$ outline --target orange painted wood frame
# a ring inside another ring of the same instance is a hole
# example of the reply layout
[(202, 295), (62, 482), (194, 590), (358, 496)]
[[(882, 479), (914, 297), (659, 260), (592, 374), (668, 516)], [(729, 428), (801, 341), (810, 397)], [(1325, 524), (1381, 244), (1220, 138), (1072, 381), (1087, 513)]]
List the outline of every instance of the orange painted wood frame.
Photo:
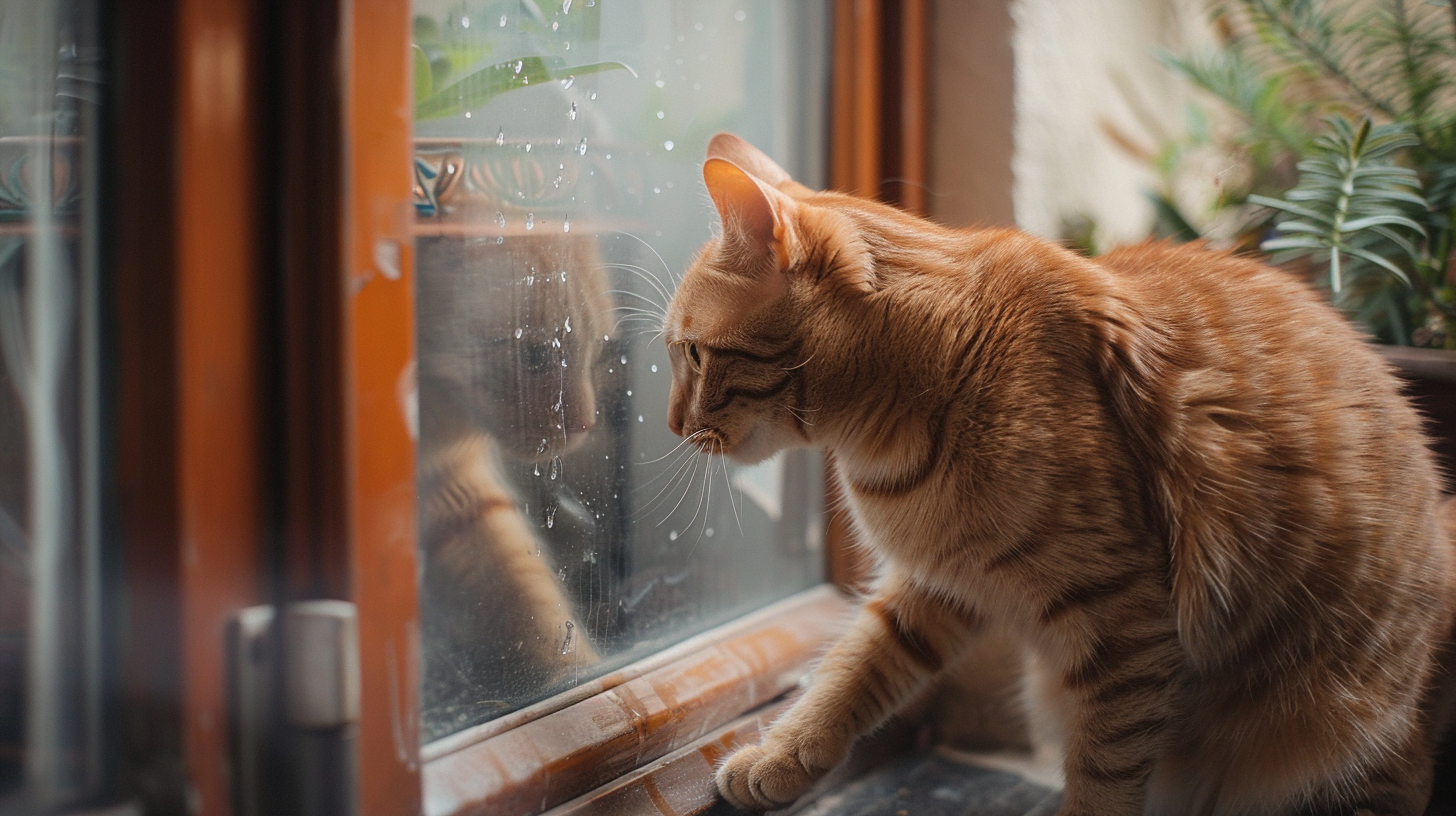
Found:
[(927, 163), (929, 32), (929, 0), (835, 0), (833, 8), (833, 41), (831, 186), (839, 190), (882, 200), (915, 212), (924, 212)]
[(401, 393), (414, 352), (412, 207), (411, 203), (410, 8), (406, 1), (360, 0), (348, 4), (343, 18), (345, 95), (345, 204), (343, 308), (344, 401), (348, 532), (353, 551), (352, 598), (358, 606), (361, 673), (361, 717), (359, 731), (359, 803), (364, 816), (399, 816), (420, 811), (415, 473), (414, 447)]
[(182, 619), (186, 768), (199, 813), (229, 814), (227, 696), (223, 647), (227, 623), (236, 610), (261, 602), (262, 518), (259, 268), (257, 263), (256, 202), (257, 156), (251, 127), (256, 114), (251, 7), (247, 0), (184, 0), (178, 7), (176, 199), (177, 258), (178, 496), (183, 615)]
[[(231, 614), (262, 599), (260, 303), (256, 234), (255, 67), (251, 5), (247, 0), (124, 0), (117, 10), (118, 76), (108, 243), (112, 250), (117, 382), (115, 470), (125, 592), (120, 674), (125, 778), (154, 812), (189, 810), (209, 815), (230, 813), (224, 634)], [(179, 760), (187, 778), (176, 778)]]

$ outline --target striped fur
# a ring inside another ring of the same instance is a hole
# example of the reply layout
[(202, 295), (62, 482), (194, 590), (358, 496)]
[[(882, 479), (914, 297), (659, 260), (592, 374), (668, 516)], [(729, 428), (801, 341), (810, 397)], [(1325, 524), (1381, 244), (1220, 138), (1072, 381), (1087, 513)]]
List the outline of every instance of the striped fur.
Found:
[(1067, 785), (1063, 814), (1420, 813), (1430, 785), (1434, 702), (1449, 682), (1435, 655), (1450, 639), (1456, 601), (1451, 538), (1437, 524), (1438, 480), (1418, 420), (1384, 365), (1342, 318), (1283, 272), (1197, 247), (1143, 245), (1089, 260), (1013, 230), (949, 230), (874, 202), (802, 188), (747, 143), (724, 133), (711, 143), (704, 175), (725, 227), (689, 268), (669, 308), (666, 336), (674, 370), (668, 425), (702, 445), (750, 463), (794, 444), (830, 449), (853, 522), (884, 565), (872, 599), (815, 672), (809, 689), (756, 746), (742, 748), (718, 770), (719, 790), (738, 807), (764, 809), (790, 803), (989, 627), (1014, 635), (1031, 651), (1049, 700), (1037, 716), (1061, 716)]

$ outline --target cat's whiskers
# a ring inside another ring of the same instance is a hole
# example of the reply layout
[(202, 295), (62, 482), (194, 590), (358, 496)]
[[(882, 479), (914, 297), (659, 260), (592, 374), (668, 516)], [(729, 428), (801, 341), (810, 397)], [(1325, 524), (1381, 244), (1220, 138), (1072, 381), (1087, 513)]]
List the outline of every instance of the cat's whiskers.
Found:
[[(655, 526), (659, 527), (668, 521), (676, 512), (691, 491), (690, 488), (692, 481), (691, 479), (687, 482), (688, 488), (684, 490), (683, 495), (669, 512)], [(697, 465), (702, 461), (702, 457), (694, 457), (692, 472), (694, 478), (696, 478), (697, 470)]]
[(667, 453), (655, 459), (647, 460), (637, 463), (639, 466), (642, 465), (654, 464), (663, 460), (675, 453), (689, 443), (696, 435), (705, 433), (708, 429), (704, 428), (682, 439)]
[(805, 366), (813, 360), (817, 355), (817, 351), (807, 358), (800, 362), (792, 366), (780, 366), (781, 369), (785, 371), (791, 371), (799, 369)]
[(681, 459), (668, 467), (664, 472), (643, 485), (638, 486), (637, 490), (648, 488), (667, 473), (672, 473), (671, 477), (651, 500), (643, 504), (635, 516), (635, 520), (640, 520), (665, 501), (664, 496), (669, 496), (680, 483), (684, 486), (684, 498), (690, 490), (690, 486), (696, 476), (697, 454), (691, 447), (684, 449), (696, 436), (707, 433), (708, 429), (701, 429), (683, 440), (662, 459), (681, 451)]
[(696, 470), (697, 458), (690, 451), (683, 459), (674, 465), (675, 470), (671, 478), (659, 491), (655, 496), (641, 507), (634, 517), (634, 521), (640, 521), (650, 512), (664, 502), (663, 496), (670, 494), (683, 479), (684, 475), (688, 474), (686, 485), (691, 485), (692, 481), (691, 473)]
[[(697, 520), (699, 514), (703, 512), (705, 507), (711, 508), (711, 487), (714, 475), (710, 456), (705, 464), (703, 485), (700, 489), (699, 504), (694, 513), (685, 526), (685, 531), (690, 530)], [(703, 530), (705, 529), (710, 512), (704, 514)]]
[(605, 292), (607, 294), (613, 294), (626, 296), (635, 298), (654, 307), (654, 312), (665, 317), (666, 309), (656, 301), (642, 294), (628, 290), (618, 289), (612, 289)]
[(722, 465), (730, 503), (730, 506), (733, 510), (736, 524), (741, 535), (743, 532), (741, 518), (737, 505), (734, 501), (732, 488), (734, 483), (731, 475), (727, 458), (725, 454), (723, 444), (718, 444), (718, 453)]
[(664, 310), (671, 299), (671, 294), (661, 281), (644, 268), (636, 265), (621, 263), (604, 264), (601, 269), (614, 269), (629, 272), (636, 275), (648, 283), (656, 293), (663, 297), (662, 305)]
[(639, 242), (651, 252), (657, 259), (666, 273), (670, 281), (676, 282), (671, 269), (659, 253), (648, 242), (636, 235), (628, 232), (621, 232), (620, 234), (625, 235)]

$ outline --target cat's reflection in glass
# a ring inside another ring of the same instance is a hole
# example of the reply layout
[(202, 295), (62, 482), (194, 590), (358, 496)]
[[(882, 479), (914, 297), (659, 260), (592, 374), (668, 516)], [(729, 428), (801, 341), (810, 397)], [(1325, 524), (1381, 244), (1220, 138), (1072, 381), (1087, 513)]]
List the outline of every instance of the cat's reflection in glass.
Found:
[(611, 433), (601, 432), (603, 368), (596, 364), (610, 338), (609, 303), (593, 237), (525, 234), (506, 238), (459, 236), (423, 238), (417, 242), (419, 338), (418, 365), (421, 536), (424, 558), (421, 600), (424, 658), (423, 700), (427, 731), (446, 733), (567, 686), (600, 659), (595, 644), (613, 625), (584, 601), (605, 592), (580, 583), (610, 580), (610, 571), (570, 569), (598, 562), (601, 543), (611, 541), (609, 497)]

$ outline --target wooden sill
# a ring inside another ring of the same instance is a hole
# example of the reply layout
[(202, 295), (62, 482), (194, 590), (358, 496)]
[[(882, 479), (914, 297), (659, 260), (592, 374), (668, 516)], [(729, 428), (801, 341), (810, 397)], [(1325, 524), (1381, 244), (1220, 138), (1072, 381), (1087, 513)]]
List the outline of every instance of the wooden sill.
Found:
[(679, 770), (711, 763), (707, 753), (674, 754), (720, 728), (727, 742), (754, 736), (763, 713), (731, 722), (793, 689), (821, 648), (841, 631), (851, 605), (835, 588), (823, 584), (689, 640), (663, 653), (524, 710), (425, 746), (422, 772), (426, 815), (437, 816), (498, 813), (537, 814), (605, 786), (672, 753)]

